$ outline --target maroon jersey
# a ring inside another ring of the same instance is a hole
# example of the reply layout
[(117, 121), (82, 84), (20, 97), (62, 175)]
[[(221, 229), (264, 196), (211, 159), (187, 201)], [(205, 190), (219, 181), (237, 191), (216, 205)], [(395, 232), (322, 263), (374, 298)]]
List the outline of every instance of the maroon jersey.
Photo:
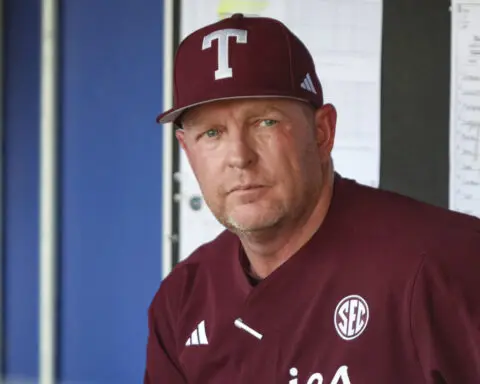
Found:
[(337, 175), (331, 208), (319, 230), (297, 253), (261, 282), (252, 285), (245, 273), (246, 260), (238, 237), (226, 231), (213, 241), (201, 247), (185, 261), (181, 262), (163, 282), (150, 307), (147, 364), (144, 382), (150, 384), (198, 383), (203, 384), (341, 384), (402, 384), (423, 383), (480, 384), (480, 220), (424, 204), (396, 194), (363, 186)]

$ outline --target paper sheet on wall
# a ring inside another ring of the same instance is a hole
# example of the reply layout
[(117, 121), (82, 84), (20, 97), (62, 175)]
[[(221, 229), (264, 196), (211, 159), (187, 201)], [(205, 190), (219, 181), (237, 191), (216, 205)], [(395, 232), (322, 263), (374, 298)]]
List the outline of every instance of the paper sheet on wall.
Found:
[(474, 0), (462, 1), (454, 0), (451, 7), (452, 19), (451, 71), (451, 100), (450, 125), (450, 208), (456, 211), (466, 213), (480, 217), (480, 0)]
[[(336, 139), (333, 154), (335, 169), (345, 176), (356, 179), (360, 183), (377, 186), (379, 181), (380, 155), (380, 91), (382, 23), (382, 0), (197, 0), (186, 0), (182, 2), (181, 27), (181, 35), (182, 39), (195, 30), (237, 12), (247, 15), (258, 15), (276, 18), (285, 23), (308, 47), (314, 59), (318, 75), (323, 86), (325, 102), (333, 103), (338, 113)], [(183, 152), (181, 158), (181, 173), (180, 258), (184, 259), (196, 248), (203, 243), (212, 239), (224, 229), (216, 220), (204, 204), (197, 211), (191, 208), (191, 197), (202, 195)]]

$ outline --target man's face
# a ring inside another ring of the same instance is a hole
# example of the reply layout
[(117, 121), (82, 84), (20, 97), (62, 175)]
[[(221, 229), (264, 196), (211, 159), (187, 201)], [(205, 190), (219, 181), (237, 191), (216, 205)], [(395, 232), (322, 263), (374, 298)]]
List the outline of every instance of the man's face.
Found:
[(216, 102), (197, 107), (187, 113), (183, 120), (183, 129), (177, 131), (176, 135), (188, 158), (207, 204), (218, 220), (233, 231), (250, 232), (271, 228), (289, 219), (294, 219), (303, 214), (319, 196), (322, 177), (322, 165), (329, 160), (335, 125), (335, 112), (332, 106), (315, 111), (305, 103), (284, 99), (245, 99), (241, 100)]

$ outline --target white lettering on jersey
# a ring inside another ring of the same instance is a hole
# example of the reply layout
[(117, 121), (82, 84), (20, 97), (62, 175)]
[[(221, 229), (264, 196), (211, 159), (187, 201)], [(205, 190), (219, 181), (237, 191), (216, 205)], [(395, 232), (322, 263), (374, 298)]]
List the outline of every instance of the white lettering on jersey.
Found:
[(361, 297), (357, 295), (350, 295), (341, 300), (336, 307), (334, 317), (334, 324), (339, 336), (345, 340), (351, 340), (359, 336), (366, 328), (369, 318), (369, 309), (365, 300)]
[[(330, 384), (351, 384), (351, 382), (348, 373), (348, 366), (345, 365), (338, 368)], [(313, 373), (308, 379), (305, 384), (323, 384), (323, 378), (322, 374), (318, 373)], [(292, 367), (289, 372), (292, 379), (287, 384), (299, 384), (297, 379), (298, 373), (298, 368)]]
[(215, 80), (229, 78), (233, 77), (233, 71), (229, 64), (228, 57), (229, 59), (229, 37), (236, 37), (236, 43), (247, 43), (247, 30), (235, 29), (225, 29), (212, 32), (204, 37), (202, 45), (202, 51), (211, 48), (213, 40), (218, 40), (218, 67), (215, 73)]
[(351, 382), (348, 373), (348, 367), (344, 365), (339, 368), (333, 378), (331, 384), (341, 384), (339, 383), (346, 384), (351, 384)]
[(307, 384), (322, 384), (323, 382), (323, 376), (319, 373), (313, 373), (309, 378), (307, 382)]

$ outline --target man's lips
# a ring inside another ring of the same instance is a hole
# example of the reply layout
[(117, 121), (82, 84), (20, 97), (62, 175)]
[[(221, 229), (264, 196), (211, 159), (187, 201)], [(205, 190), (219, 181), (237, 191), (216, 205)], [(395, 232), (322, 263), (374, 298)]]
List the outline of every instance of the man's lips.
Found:
[(229, 194), (235, 192), (252, 191), (258, 189), (265, 188), (265, 185), (257, 184), (241, 184), (243, 185), (238, 185), (232, 188), (228, 191)]

